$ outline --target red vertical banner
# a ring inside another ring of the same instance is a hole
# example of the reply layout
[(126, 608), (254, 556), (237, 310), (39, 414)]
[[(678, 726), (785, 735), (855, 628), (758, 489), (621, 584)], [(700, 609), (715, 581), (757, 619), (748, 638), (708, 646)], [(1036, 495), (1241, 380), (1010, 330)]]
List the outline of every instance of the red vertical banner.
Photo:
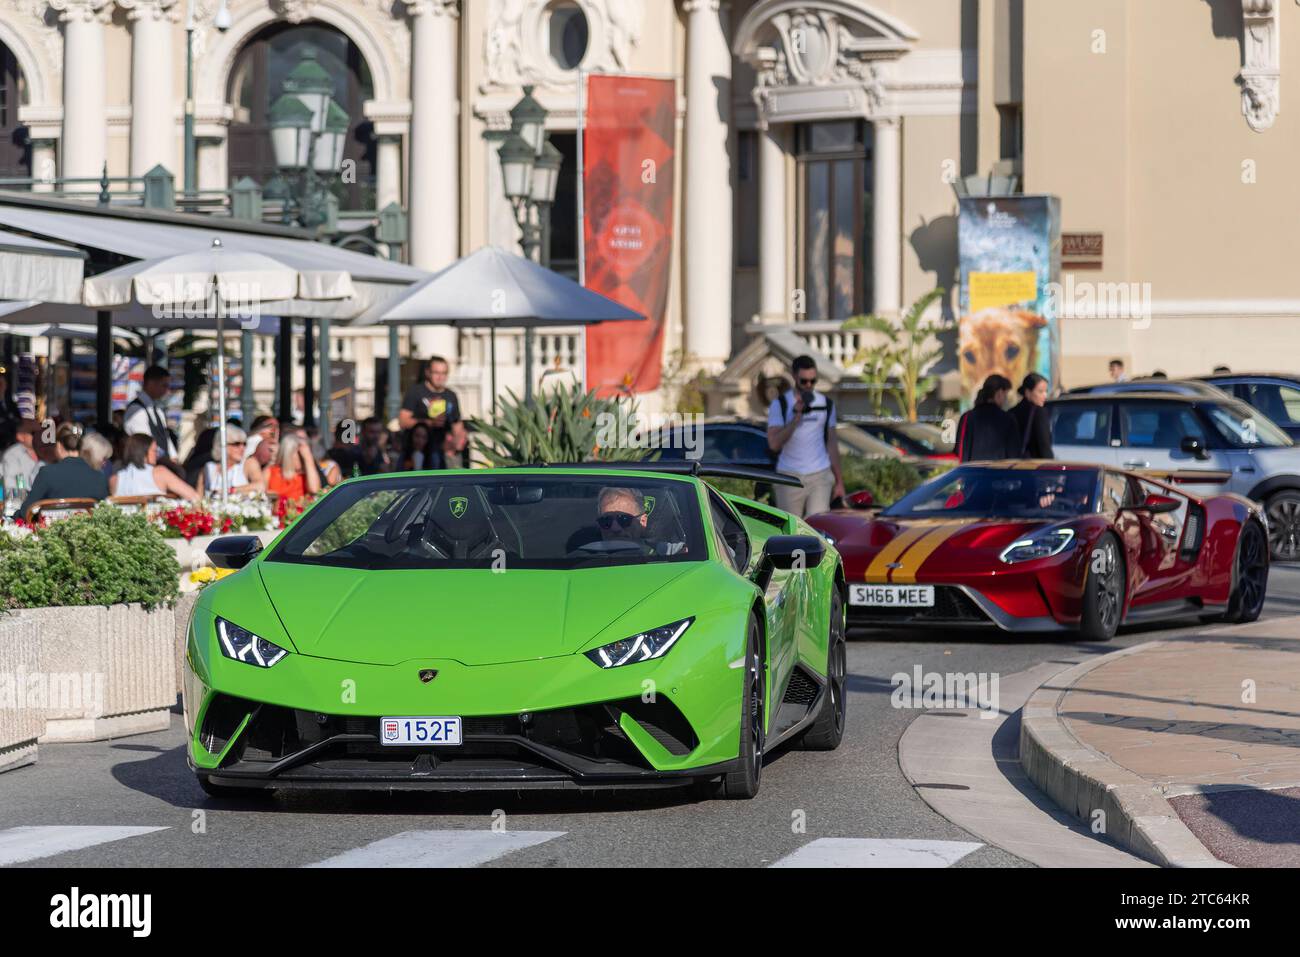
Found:
[(588, 386), (604, 397), (618, 393), (652, 391), (659, 386), (662, 374), (665, 315), (671, 276), (675, 146), (676, 81), (611, 75), (588, 76), (583, 148), (585, 286), (647, 316), (643, 322), (607, 322), (587, 328), (586, 365)]

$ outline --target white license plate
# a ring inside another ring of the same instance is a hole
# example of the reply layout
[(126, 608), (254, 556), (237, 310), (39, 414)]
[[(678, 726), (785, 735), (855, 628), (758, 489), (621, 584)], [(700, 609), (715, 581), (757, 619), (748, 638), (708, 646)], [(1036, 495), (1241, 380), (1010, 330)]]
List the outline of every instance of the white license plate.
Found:
[(441, 746), (460, 745), (462, 741), (462, 721), (460, 717), (445, 716), (441, 717), (384, 717), (380, 719), (380, 740), (384, 746)]
[(927, 585), (889, 585), (855, 584), (850, 586), (850, 604), (857, 606), (882, 607), (932, 607), (934, 603), (934, 587)]

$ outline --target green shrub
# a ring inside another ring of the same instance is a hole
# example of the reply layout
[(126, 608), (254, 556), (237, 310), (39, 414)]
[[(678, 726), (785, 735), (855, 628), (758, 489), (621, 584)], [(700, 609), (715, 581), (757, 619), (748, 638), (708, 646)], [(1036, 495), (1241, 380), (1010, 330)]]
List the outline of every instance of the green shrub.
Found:
[(872, 494), (876, 504), (883, 506), (890, 505), (922, 483), (921, 475), (913, 465), (899, 459), (886, 458), (874, 459), (853, 455), (844, 455), (841, 459), (842, 471), (846, 492), (866, 490)]
[(149, 608), (174, 603), (178, 595), (180, 567), (171, 548), (143, 514), (128, 514), (109, 506), (101, 506), (92, 513), (55, 521), (25, 537), (15, 539), (0, 533), (0, 606), (6, 609), (139, 603)]
[(494, 468), (536, 464), (567, 464), (591, 461), (638, 461), (653, 457), (643, 448), (623, 441), (635, 430), (637, 404), (629, 399), (601, 399), (576, 384), (547, 390), (527, 403), (511, 392), (501, 401), (495, 422), (478, 421), (473, 441), (474, 447)]

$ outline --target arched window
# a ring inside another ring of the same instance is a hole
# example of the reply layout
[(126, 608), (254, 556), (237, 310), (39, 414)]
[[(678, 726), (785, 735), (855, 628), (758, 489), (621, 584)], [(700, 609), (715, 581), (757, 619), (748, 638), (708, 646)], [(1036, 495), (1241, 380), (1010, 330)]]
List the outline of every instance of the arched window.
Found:
[(320, 64), (335, 79), (334, 101), (350, 116), (343, 161), (353, 161), (356, 169), (355, 183), (333, 182), (342, 209), (375, 209), (375, 139), (372, 125), (361, 112), (365, 101), (374, 97), (370, 71), (357, 46), (342, 32), (323, 23), (275, 24), (258, 33), (240, 52), (231, 75), (228, 96), (235, 113), (228, 135), (228, 166), (231, 185), (247, 175), (265, 187), (277, 172), (268, 115), (271, 104), (283, 93), (284, 79), (301, 60), (305, 49), (314, 51)]
[(27, 178), (31, 176), (30, 146), (27, 129), (18, 122), (18, 110), (25, 97), (24, 79), (14, 54), (0, 42), (0, 178)]

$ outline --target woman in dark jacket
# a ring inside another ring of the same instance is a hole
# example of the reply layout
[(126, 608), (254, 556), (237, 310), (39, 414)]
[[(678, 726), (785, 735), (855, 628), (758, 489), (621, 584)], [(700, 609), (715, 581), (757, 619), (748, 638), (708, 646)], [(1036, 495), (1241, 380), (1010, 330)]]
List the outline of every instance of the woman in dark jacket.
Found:
[(1014, 421), (1004, 407), (1012, 387), (1011, 380), (995, 373), (987, 378), (976, 397), (974, 406), (960, 418), (958, 428), (958, 451), (962, 462), (999, 460), (1019, 457), (1019, 440)]
[(1044, 407), (1048, 396), (1048, 382), (1044, 377), (1035, 373), (1029, 373), (1018, 390), (1022, 400), (1009, 412), (1016, 423), (1019, 446), (1014, 457), (1028, 459), (1054, 459), (1052, 444), (1050, 412)]

